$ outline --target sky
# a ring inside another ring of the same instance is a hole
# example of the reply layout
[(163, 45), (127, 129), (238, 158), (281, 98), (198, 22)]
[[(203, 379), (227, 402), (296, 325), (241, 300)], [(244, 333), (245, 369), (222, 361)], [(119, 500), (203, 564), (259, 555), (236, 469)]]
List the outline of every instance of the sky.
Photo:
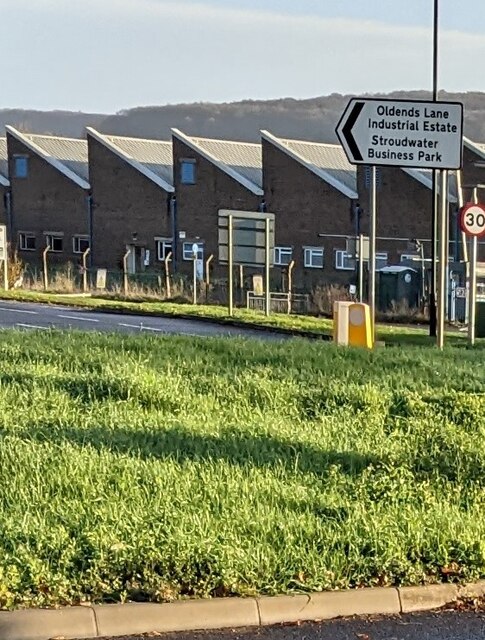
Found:
[[(431, 88), (432, 78), (432, 34), (433, 0), (0, 0), (0, 108), (58, 109), (110, 113), (137, 106), (171, 104), (186, 102), (227, 102), (244, 99), (307, 98), (334, 93), (355, 94)], [(440, 88), (452, 91), (485, 91), (485, 0), (439, 0), (440, 26)]]

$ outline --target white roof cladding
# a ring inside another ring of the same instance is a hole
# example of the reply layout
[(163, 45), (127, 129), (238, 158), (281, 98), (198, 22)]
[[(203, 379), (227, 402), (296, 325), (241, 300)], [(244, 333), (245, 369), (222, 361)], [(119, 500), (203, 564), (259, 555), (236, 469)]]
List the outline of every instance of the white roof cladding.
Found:
[(339, 145), (279, 138), (264, 129), (261, 134), (264, 139), (272, 143), (279, 149), (297, 161), (350, 199), (358, 199), (357, 188), (357, 173), (355, 167), (348, 162), (343, 148)]
[(34, 153), (40, 156), (52, 166), (83, 189), (90, 190), (89, 177), (87, 140), (34, 134), (23, 133), (11, 126), (7, 125), (6, 130)]
[(263, 196), (262, 183), (262, 150), (260, 144), (212, 139), (189, 136), (177, 129), (172, 129), (173, 135), (228, 175), (257, 196)]
[(8, 188), (10, 184), (8, 178), (8, 163), (7, 142), (5, 137), (0, 137), (0, 185)]
[(463, 140), (464, 146), (478, 155), (481, 159), (485, 160), (485, 143), (478, 143), (473, 141), (466, 137), (464, 137)]
[(87, 133), (149, 179), (169, 193), (174, 193), (173, 180), (173, 164), (172, 141), (165, 141), (109, 135), (101, 133), (91, 127), (87, 127)]

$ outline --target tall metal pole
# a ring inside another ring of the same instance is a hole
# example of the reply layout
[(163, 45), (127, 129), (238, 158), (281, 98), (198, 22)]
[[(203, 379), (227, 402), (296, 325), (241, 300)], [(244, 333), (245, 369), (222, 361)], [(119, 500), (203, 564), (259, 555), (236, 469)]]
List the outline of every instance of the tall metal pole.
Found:
[[(471, 241), (471, 248), (470, 271), (468, 297), (468, 338), (470, 346), (474, 346), (476, 334), (475, 327), (476, 301), (477, 279), (478, 240), (477, 236), (474, 236)], [(478, 204), (478, 189), (474, 187), (473, 196), (473, 200), (474, 204)]]
[[(438, 171), (432, 170), (432, 208), (431, 231), (431, 278), (429, 298), (429, 335), (436, 338), (437, 332), (436, 301), (437, 267), (437, 228), (439, 203), (438, 198)], [(438, 54), (439, 0), (434, 0), (433, 25), (433, 101), (438, 101)]]
[(376, 228), (377, 206), (377, 188), (376, 167), (372, 165), (371, 170), (370, 201), (370, 221), (369, 244), (369, 301), (371, 320), (373, 343), (375, 339), (375, 326), (376, 304)]
[(270, 315), (270, 219), (266, 217), (265, 226), (265, 315), (268, 316)]
[(448, 260), (447, 232), (448, 220), (448, 172), (444, 169), (441, 173), (440, 200), (441, 204), (440, 227), (440, 249), (439, 272), (437, 332), (437, 344), (440, 349), (443, 349), (444, 343), (446, 300), (447, 282)]
[(229, 316), (233, 316), (233, 216), (229, 214), (228, 223), (228, 310)]
[(364, 258), (363, 254), (364, 248), (364, 238), (363, 234), (359, 234), (358, 239), (358, 272), (359, 302), (362, 303), (364, 299)]

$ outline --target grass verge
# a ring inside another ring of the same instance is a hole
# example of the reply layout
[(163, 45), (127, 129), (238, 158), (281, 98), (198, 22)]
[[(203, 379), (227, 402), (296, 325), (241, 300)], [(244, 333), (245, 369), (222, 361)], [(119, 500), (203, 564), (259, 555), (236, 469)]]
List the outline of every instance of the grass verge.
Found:
[(69, 604), (84, 601), (167, 600), (171, 598), (286, 593), (340, 588), (474, 579), (485, 576), (485, 374), (481, 352), (449, 349), (442, 353), (414, 348), (368, 351), (340, 350), (324, 343), (300, 341), (275, 345), (241, 340), (107, 336), (77, 333), (22, 333), (5, 331), (0, 338), (0, 608)]

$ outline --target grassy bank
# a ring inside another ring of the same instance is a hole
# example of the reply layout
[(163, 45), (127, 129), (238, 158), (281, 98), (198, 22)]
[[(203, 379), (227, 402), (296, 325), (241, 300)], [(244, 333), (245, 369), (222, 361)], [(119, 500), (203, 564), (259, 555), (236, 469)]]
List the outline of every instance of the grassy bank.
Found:
[(288, 592), (485, 577), (485, 373), (480, 352), (450, 349), (442, 355), (432, 350), (381, 350), (374, 353), (340, 350), (322, 343), (263, 344), (249, 341), (177, 338), (122, 337), (75, 334), (2, 332), (0, 347), (0, 607), (134, 599), (159, 601), (175, 597)]

